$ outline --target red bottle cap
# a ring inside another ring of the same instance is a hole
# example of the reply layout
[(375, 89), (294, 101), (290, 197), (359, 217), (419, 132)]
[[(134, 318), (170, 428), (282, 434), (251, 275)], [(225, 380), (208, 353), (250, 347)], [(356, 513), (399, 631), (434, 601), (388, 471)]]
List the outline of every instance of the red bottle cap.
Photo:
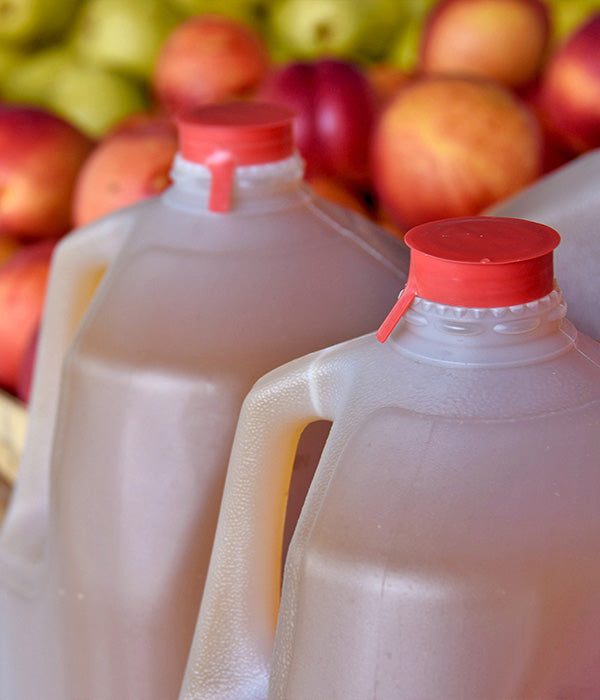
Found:
[(263, 102), (246, 101), (212, 104), (201, 107), (178, 118), (179, 148), (182, 157), (187, 160), (205, 165), (211, 170), (212, 177), (209, 210), (222, 212), (229, 211), (234, 169), (238, 166), (263, 164), (284, 159), (292, 155), (294, 151), (293, 124), (295, 113), (286, 107)]
[(405, 242), (411, 249), (411, 261), (407, 282), (398, 300), (377, 332), (377, 339), (384, 343), (416, 295), (440, 304), (476, 308), (502, 307), (521, 304), (541, 298), (552, 291), (554, 284), (553, 251), (560, 243), (560, 236), (555, 230), (545, 225), (519, 219), (482, 216), (439, 220), (414, 227), (405, 235)]

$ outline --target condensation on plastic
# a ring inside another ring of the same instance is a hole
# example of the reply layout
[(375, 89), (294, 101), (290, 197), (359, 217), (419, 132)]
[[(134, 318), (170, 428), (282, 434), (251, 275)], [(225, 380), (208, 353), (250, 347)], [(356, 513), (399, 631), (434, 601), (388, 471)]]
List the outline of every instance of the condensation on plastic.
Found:
[(600, 341), (600, 238), (598, 234), (600, 211), (600, 148), (580, 156), (553, 171), (512, 197), (493, 206), (485, 213), (494, 216), (519, 217), (548, 225), (561, 232), (562, 241), (555, 254), (555, 269), (565, 299), (569, 307), (569, 317), (579, 330)]
[[(302, 161), (295, 155), (277, 163), (238, 168), (234, 177), (230, 213), (209, 212), (210, 170), (177, 156), (172, 170), (174, 184), (160, 196), (76, 230), (60, 242), (54, 259), (31, 400), (29, 428), (14, 495), (0, 532), (0, 697), (4, 700), (166, 700), (179, 692), (200, 601), (232, 438), (242, 399), (263, 373), (297, 356), (375, 329), (406, 280), (408, 252), (404, 245), (366, 219), (320, 199), (301, 181)], [(311, 477), (322, 432), (316, 431), (296, 464)], [(86, 309), (94, 282), (105, 267), (107, 271)]]
[[(384, 345), (372, 333), (305, 356), (262, 377), (245, 400), (233, 446), (209, 572), (180, 700), (366, 700), (426, 699), (434, 700), (543, 700), (600, 696), (600, 469), (600, 345), (577, 331), (567, 319), (560, 292), (557, 288), (537, 301), (504, 308), (473, 309), (437, 304), (417, 297)], [(280, 600), (281, 524), (296, 443), (305, 425), (322, 418), (333, 423), (288, 552)]]

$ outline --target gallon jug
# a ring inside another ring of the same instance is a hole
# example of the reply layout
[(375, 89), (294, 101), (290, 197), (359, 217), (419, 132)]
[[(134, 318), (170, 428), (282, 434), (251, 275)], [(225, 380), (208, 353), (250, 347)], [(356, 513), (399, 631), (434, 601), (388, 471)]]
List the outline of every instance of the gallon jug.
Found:
[[(7, 700), (166, 700), (179, 694), (200, 601), (231, 443), (242, 400), (259, 376), (291, 359), (374, 328), (406, 279), (409, 249), (366, 219), (317, 198), (302, 179), (303, 166), (292, 139), (293, 115), (289, 110), (258, 102), (210, 105), (179, 121), (180, 147), (172, 171), (173, 185), (163, 193), (69, 235), (58, 246), (52, 272), (32, 396), (31, 422), (15, 491), (0, 538), (0, 699)], [(315, 433), (296, 462), (301, 474), (309, 472), (322, 437)], [(107, 269), (93, 296), (91, 290), (103, 268)]]
[[(553, 280), (553, 251), (560, 237), (551, 227), (514, 219), (479, 217), (438, 221), (411, 229), (405, 239), (412, 251), (408, 283), (378, 334), (367, 334), (291, 362), (263, 377), (246, 397), (234, 441), (208, 577), (180, 700), (367, 700), (587, 700), (600, 697), (600, 344), (580, 333), (565, 319), (565, 305)], [(281, 527), (295, 446), (305, 425), (321, 418), (333, 423), (289, 547), (280, 599)]]
[(548, 225), (561, 232), (561, 244), (555, 255), (556, 276), (560, 281), (562, 293), (569, 308), (569, 317), (579, 330), (600, 341), (600, 306), (597, 292), (600, 275), (600, 148), (580, 156), (551, 172), (517, 194), (491, 207), (486, 213), (490, 215), (523, 218)]

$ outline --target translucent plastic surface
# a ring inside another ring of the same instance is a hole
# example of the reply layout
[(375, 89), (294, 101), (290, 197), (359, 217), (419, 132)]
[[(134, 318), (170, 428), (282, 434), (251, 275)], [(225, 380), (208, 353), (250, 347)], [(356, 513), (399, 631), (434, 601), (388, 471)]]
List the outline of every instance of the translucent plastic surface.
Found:
[[(600, 696), (600, 469), (600, 345), (574, 330), (557, 289), (540, 301), (502, 309), (469, 309), (439, 305), (417, 298), (384, 345), (369, 334), (292, 362), (260, 379), (245, 401), (234, 442), (217, 533), (190, 660), (180, 700), (332, 700), (543, 700)], [(333, 421), (331, 431), (291, 543), (279, 602), (280, 525), (296, 441), (305, 424), (323, 418)]]
[(566, 301), (569, 306), (569, 317), (578, 329), (592, 337), (600, 340), (600, 311), (598, 287), (600, 276), (600, 237), (597, 232), (600, 215), (600, 148), (581, 156), (550, 173), (513, 197), (492, 207), (487, 213), (495, 216), (518, 217), (546, 224), (558, 230), (562, 240), (555, 254), (555, 269)]
[[(3, 528), (0, 549), (0, 697), (7, 700), (168, 700), (179, 692), (202, 591), (232, 438), (243, 398), (259, 376), (285, 361), (376, 327), (404, 284), (409, 259), (404, 246), (368, 221), (317, 198), (301, 181), (301, 162), (295, 157), (278, 163), (237, 169), (231, 211), (222, 215), (206, 211), (210, 181), (207, 169), (177, 158), (173, 172), (175, 184), (162, 195), (68, 236), (59, 246), (44, 323), (41, 357), (33, 392), (31, 429), (17, 489)], [(109, 267), (81, 321), (79, 281), (104, 261)], [(297, 463), (310, 479), (322, 441), (305, 442)], [(93, 241), (103, 237), (113, 242), (107, 252)]]

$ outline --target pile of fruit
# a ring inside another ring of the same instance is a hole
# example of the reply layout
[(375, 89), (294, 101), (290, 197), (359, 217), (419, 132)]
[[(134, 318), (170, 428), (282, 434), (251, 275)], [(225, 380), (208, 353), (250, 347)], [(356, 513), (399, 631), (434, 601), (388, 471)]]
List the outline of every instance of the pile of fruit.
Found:
[(169, 183), (169, 167), (178, 146), (174, 122), (178, 113), (200, 104), (231, 99), (266, 99), (287, 104), (297, 110), (297, 143), (306, 163), (306, 178), (321, 195), (362, 212), (400, 236), (410, 226), (440, 217), (476, 214), (578, 155), (600, 146), (600, 0), (174, 0), (4, 0), (0, 18), (0, 387), (26, 401), (52, 249), (63, 235), (114, 210), (161, 192)]

